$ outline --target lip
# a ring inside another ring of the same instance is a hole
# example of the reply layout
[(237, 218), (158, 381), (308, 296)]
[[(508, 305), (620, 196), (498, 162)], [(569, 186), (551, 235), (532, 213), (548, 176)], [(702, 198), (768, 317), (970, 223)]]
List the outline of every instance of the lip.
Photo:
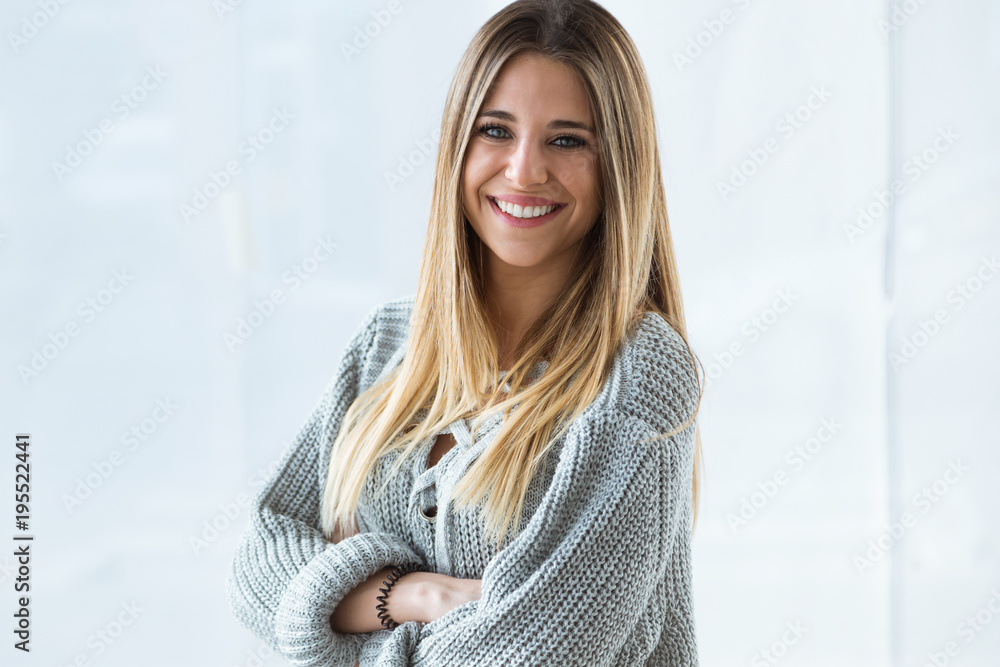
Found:
[(525, 206), (539, 206), (558, 205), (563, 203), (551, 200), (539, 197), (511, 194), (503, 195), (487, 195), (490, 197), (514, 204)]
[[(501, 210), (498, 206), (493, 196), (487, 196), (491, 207), (498, 216), (506, 223), (511, 226), (521, 228), (527, 228), (536, 227), (544, 224), (556, 216), (565, 208), (565, 204), (539, 198), (527, 197), (518, 197), (523, 200), (535, 200), (548, 203), (535, 204), (529, 201), (521, 205), (538, 206), (554, 204), (558, 207), (547, 214), (533, 218), (527, 219), (515, 217)], [(504, 201), (517, 204), (522, 203), (503, 197)]]

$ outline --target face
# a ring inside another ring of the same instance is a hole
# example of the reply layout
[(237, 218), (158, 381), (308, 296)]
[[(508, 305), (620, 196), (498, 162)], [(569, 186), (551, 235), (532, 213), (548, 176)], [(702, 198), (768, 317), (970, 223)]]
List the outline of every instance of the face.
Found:
[(466, 153), (462, 180), (464, 213), (485, 247), (484, 260), (492, 277), (513, 272), (539, 274), (567, 269), (583, 237), (590, 230), (601, 212), (598, 149), (585, 88), (573, 69), (537, 54), (521, 54), (508, 61), (500, 72), (477, 117)]

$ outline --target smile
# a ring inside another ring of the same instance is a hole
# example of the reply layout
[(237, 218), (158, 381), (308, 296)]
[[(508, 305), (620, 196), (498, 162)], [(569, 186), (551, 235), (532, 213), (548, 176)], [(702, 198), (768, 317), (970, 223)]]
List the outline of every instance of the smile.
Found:
[(493, 209), (502, 220), (511, 226), (520, 227), (534, 227), (545, 223), (553, 218), (566, 205), (558, 204), (546, 206), (524, 207), (506, 202), (499, 201), (492, 197), (487, 197)]

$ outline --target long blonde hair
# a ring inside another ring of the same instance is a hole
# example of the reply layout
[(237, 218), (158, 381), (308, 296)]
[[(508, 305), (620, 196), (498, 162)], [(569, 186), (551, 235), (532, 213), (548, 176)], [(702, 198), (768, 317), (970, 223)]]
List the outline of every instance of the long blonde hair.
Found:
[[(363, 485), (381, 456), (402, 449), (389, 478), (393, 477), (424, 440), (458, 419), (473, 419), (473, 441), (481, 423), (498, 412), (504, 412), (502, 428), (455, 487), (454, 504), (461, 510), (488, 498), (479, 515), (486, 535), (500, 548), (512, 524), (519, 527), (526, 491), (549, 446), (601, 391), (620, 345), (643, 312), (658, 312), (681, 336), (690, 353), (667, 214), (650, 90), (645, 70), (632, 39), (613, 16), (592, 0), (518, 0), (499, 11), (478, 31), (461, 60), (450, 87), (442, 120), (428, 231), (421, 262), (405, 357), (396, 369), (362, 393), (349, 408), (332, 447), (321, 512), (322, 528), (331, 539), (337, 526), (356, 527), (355, 514)], [(463, 214), (461, 187), (465, 151), (479, 110), (505, 62), (524, 52), (539, 53), (571, 67), (579, 74), (589, 96), (600, 157), (603, 212), (583, 241), (579, 258), (562, 292), (523, 335), (506, 378), (510, 392), (504, 397), (498, 359), (499, 341), (485, 303), (482, 244)], [(694, 521), (698, 510), (701, 440), (696, 424), (692, 500)], [(533, 383), (528, 377), (537, 361), (548, 360), (545, 372)], [(684, 424), (664, 437), (680, 432), (694, 421), (698, 409)]]

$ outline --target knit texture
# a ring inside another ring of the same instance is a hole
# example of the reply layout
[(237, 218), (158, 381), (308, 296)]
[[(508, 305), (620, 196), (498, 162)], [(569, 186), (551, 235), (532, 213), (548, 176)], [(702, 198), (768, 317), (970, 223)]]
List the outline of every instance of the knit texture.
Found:
[[(320, 504), (331, 448), (348, 407), (358, 395), (396, 367), (405, 353), (414, 295), (373, 308), (353, 336), (329, 385), (251, 508), (251, 520), (234, 557), (226, 585), (234, 617), (293, 665), (362, 667), (697, 666), (690, 551), (691, 497), (695, 421), (675, 436), (646, 444), (643, 439), (675, 429), (692, 416), (698, 401), (697, 375), (680, 336), (659, 314), (646, 313), (628, 337), (600, 394), (556, 441), (530, 485), (519, 530), (507, 536), (499, 552), (484, 539), (475, 508), (460, 510), (451, 504), (454, 485), (495, 437), (503, 415), (489, 417), (472, 440), (473, 420), (459, 420), (439, 431), (451, 433), (457, 442), (431, 470), (425, 467), (436, 434), (425, 438), (413, 463), (403, 467), (381, 496), (374, 493), (400, 452), (382, 457), (367, 480), (358, 507), (359, 534), (333, 545), (320, 531)], [(482, 579), (482, 598), (459, 606), (432, 623), (404, 622), (393, 630), (344, 635), (333, 631), (328, 620), (339, 602), (355, 587), (385, 567), (411, 563), (452, 577)], [(543, 360), (531, 371), (535, 378), (548, 368)]]

